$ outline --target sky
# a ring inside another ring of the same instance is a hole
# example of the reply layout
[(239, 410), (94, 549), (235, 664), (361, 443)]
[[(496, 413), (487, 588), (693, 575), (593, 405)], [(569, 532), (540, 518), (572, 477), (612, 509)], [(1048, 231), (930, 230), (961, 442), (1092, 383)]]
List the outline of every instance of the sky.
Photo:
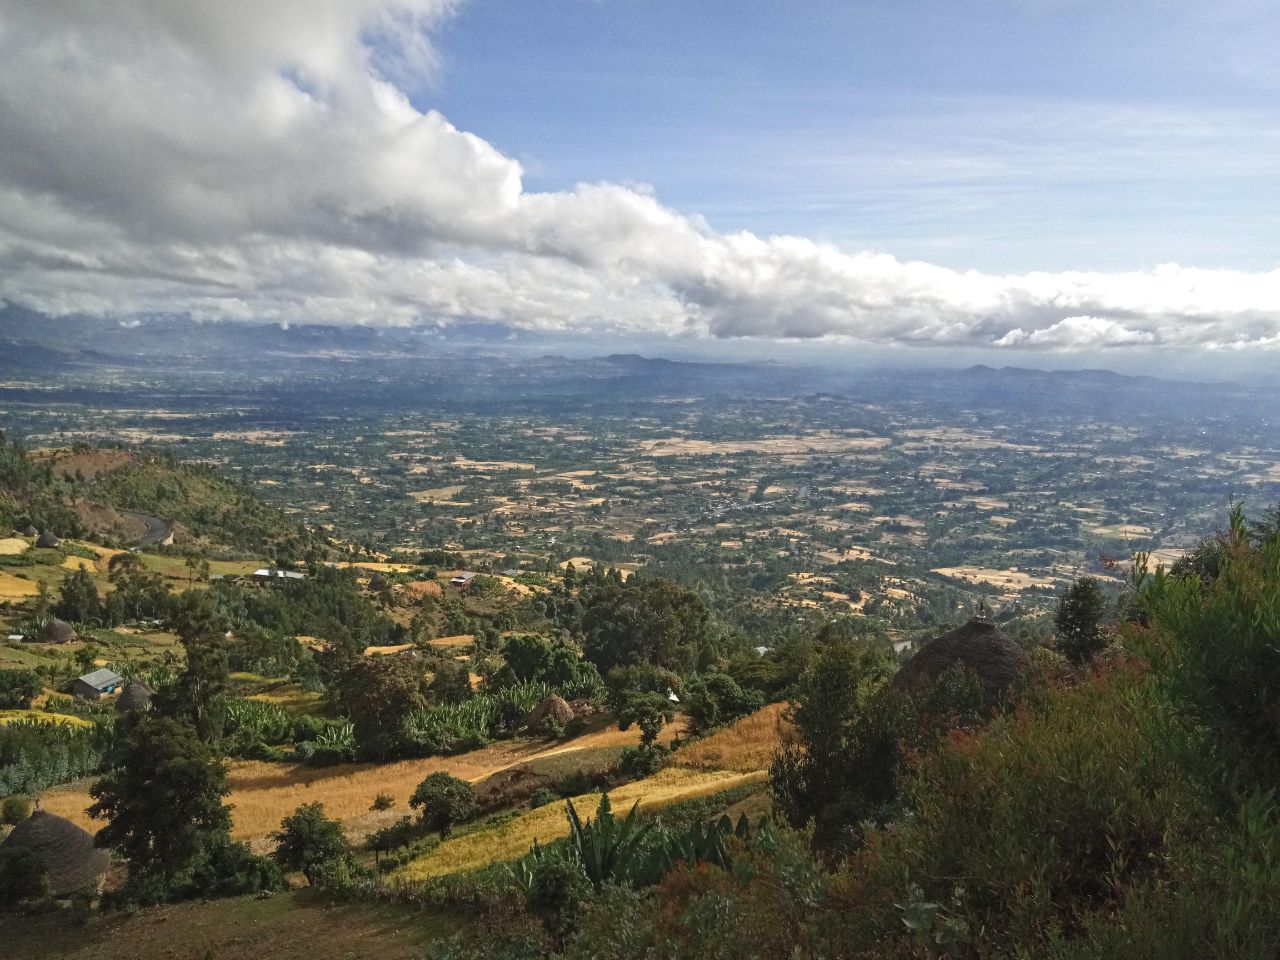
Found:
[(742, 343), (964, 351), (1121, 357), (1280, 356), (1280, 64), (1280, 11), (1262, 1), (1092, 0), (236, 0), (0, 0), (0, 299), (49, 314), (84, 313), (122, 320), (154, 312), (224, 320), (388, 324), (482, 320), (588, 340), (647, 338), (733, 354)]

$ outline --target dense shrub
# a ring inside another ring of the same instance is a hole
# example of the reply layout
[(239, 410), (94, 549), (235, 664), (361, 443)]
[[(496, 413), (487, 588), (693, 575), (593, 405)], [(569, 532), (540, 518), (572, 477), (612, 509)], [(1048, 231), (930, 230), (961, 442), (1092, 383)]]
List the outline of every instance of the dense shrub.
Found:
[(5, 798), (0, 804), (0, 824), (15, 825), (26, 819), (31, 815), (33, 807), (32, 801), (28, 797), (20, 795), (13, 795)]
[(903, 785), (909, 817), (873, 841), (871, 850), (849, 870), (868, 882), (905, 894), (913, 882), (921, 884), (926, 902), (946, 904), (960, 887), (963, 891), (951, 909), (968, 927), (980, 952), (1021, 947), (1038, 951), (1079, 924), (1085, 913), (1119, 904), (1128, 885), (1168, 868), (1171, 842), (1193, 836), (1207, 826), (1204, 789), (1179, 767), (1165, 744), (1168, 737), (1193, 738), (1190, 728), (1168, 729), (1150, 679), (1132, 667), (1120, 667), (1072, 689), (1053, 692), (1040, 710), (1024, 709), (997, 719), (979, 735), (957, 730), (916, 764)]

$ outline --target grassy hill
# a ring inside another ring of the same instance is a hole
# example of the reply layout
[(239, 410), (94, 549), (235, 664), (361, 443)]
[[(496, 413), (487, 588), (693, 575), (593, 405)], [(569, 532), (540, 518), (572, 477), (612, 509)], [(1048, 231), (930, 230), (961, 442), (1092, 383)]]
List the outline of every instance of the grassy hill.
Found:
[(302, 556), (314, 541), (309, 531), (279, 508), (260, 500), (251, 491), (202, 464), (185, 463), (169, 456), (147, 451), (80, 447), (28, 453), (19, 443), (0, 440), (0, 529), (33, 526), (67, 536), (89, 535), (125, 546), (139, 541), (150, 531), (172, 529), (175, 544), (220, 547), (262, 556)]

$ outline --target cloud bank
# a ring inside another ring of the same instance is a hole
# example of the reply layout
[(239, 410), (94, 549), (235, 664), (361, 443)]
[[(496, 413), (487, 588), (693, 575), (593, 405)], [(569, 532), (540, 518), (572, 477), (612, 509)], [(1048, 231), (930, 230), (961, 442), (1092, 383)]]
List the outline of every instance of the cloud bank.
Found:
[(437, 69), (430, 33), (455, 10), (456, 0), (112, 0), (0, 0), (0, 299), (56, 315), (80, 312), (122, 318), (141, 313), (188, 313), (198, 318), (407, 325), (425, 319), (480, 318), (527, 328), (724, 337), (799, 338), (845, 337), (868, 342), (1063, 350), (1177, 346), (1235, 348), (1280, 344), (1280, 268), (1261, 273), (1165, 266), (1144, 272), (992, 275), (842, 249), (799, 237), (720, 233), (635, 187), (597, 182), (554, 192), (528, 192), (520, 163), (409, 99)]

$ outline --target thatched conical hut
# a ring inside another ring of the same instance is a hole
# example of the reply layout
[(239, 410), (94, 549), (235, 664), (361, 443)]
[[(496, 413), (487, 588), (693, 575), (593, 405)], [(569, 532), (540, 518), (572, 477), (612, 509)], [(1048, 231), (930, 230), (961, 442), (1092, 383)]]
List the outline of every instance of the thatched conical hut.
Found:
[(18, 824), (0, 846), (0, 853), (23, 851), (29, 853), (47, 872), (50, 893), (56, 897), (67, 897), (76, 892), (97, 887), (109, 864), (109, 857), (105, 851), (95, 848), (92, 835), (70, 821), (37, 808), (31, 816)]
[(38, 635), (39, 642), (57, 644), (71, 643), (78, 639), (78, 634), (69, 624), (62, 620), (54, 618), (47, 622)]
[(141, 681), (134, 680), (129, 682), (123, 689), (115, 703), (115, 709), (120, 712), (134, 712), (144, 710), (149, 707), (154, 690)]
[(556, 694), (552, 694), (537, 704), (526, 719), (526, 730), (530, 733), (539, 733), (543, 723), (549, 717), (562, 727), (574, 718), (574, 711), (563, 698)]
[(61, 541), (58, 537), (51, 532), (46, 530), (39, 535), (34, 545), (39, 548), (55, 548), (59, 546)]
[(962, 626), (927, 643), (901, 667), (893, 681), (893, 687), (908, 693), (925, 685), (949, 669), (959, 666), (971, 669), (983, 687), (985, 704), (990, 708), (1002, 703), (1010, 686), (1031, 668), (1032, 662), (1027, 652), (1006, 636), (993, 621), (984, 616), (975, 616)]
[(28, 537), (38, 537), (39, 533), (38, 529), (32, 525), (28, 525), (22, 532), (22, 535)]

